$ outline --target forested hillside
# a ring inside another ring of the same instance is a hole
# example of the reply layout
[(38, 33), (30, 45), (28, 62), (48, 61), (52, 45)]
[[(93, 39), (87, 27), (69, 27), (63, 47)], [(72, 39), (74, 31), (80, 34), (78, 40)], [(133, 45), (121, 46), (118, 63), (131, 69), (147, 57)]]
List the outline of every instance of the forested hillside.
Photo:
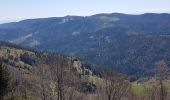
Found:
[(5, 42), (1, 43), (0, 44), (0, 96), (1, 100), (56, 100), (56, 98), (58, 98), (57, 100), (79, 100), (78, 98), (82, 96), (86, 93), (90, 93), (95, 91), (96, 87), (96, 86), (93, 82), (92, 84), (91, 78), (96, 77), (100, 78), (100, 74), (95, 74), (95, 71), (92, 70), (92, 65), (88, 64), (73, 57), (66, 56), (57, 54), (55, 53), (37, 52), (30, 49), (23, 48), (12, 44), (4, 43)]
[(30, 19), (12, 23), (2, 24), (0, 26), (0, 41), (6, 41), (28, 47), (31, 47), (38, 50), (51, 51), (78, 57), (85, 60), (98, 66), (104, 66), (110, 67), (128, 75), (135, 75), (139, 74), (143, 76), (153, 75), (152, 69), (155, 67), (155, 63), (163, 59), (169, 67), (170, 65), (170, 46), (169, 48), (170, 40), (170, 15), (165, 13), (160, 14), (148, 13), (140, 15), (132, 15), (116, 13), (111, 14), (100, 14), (86, 17), (76, 16), (57, 17), (40, 19)]
[(169, 89), (170, 80), (168, 76), (170, 71), (167, 65), (164, 60), (162, 60), (156, 63), (154, 71), (156, 73), (155, 77), (148, 77), (135, 79), (131, 78), (129, 81), (127, 76), (119, 73), (111, 69), (107, 68), (96, 67), (88, 63), (78, 59), (74, 57), (66, 56), (60, 54), (45, 52), (38, 52), (27, 48), (19, 47), (19, 46), (3, 42), (4, 43), (0, 43), (0, 99), (3, 100), (168, 100), (170, 94)]

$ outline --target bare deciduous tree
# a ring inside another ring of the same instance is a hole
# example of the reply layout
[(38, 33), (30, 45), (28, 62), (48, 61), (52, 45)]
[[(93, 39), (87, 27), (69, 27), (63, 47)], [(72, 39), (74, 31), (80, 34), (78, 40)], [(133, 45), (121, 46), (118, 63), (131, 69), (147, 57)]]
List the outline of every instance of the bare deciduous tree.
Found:
[(51, 64), (51, 76), (54, 82), (55, 82), (56, 92), (56, 97), (57, 95), (56, 99), (59, 100), (66, 100), (66, 99), (68, 95), (68, 90), (70, 90), (73, 85), (73, 80), (74, 78), (70, 71), (71, 70), (68, 70), (66, 61), (67, 63), (67, 60), (63, 57), (59, 57), (61, 58), (55, 58), (55, 60), (53, 60), (57, 62), (53, 62)]
[(157, 84), (159, 91), (158, 90), (159, 96), (159, 100), (166, 100), (167, 96), (167, 90), (165, 85), (164, 82), (167, 77), (167, 76), (169, 73), (169, 69), (165, 61), (163, 60), (161, 60), (157, 62), (156, 65), (155, 70), (158, 81), (158, 86)]
[(104, 75), (103, 73), (104, 83), (101, 88), (100, 86), (100, 94), (102, 94), (101, 96), (102, 100), (119, 100), (127, 94), (129, 89), (129, 85), (127, 81), (120, 75), (115, 72), (111, 69), (108, 68), (104, 68), (103, 71)]
[(47, 90), (46, 90), (48, 85), (46, 81), (47, 81), (47, 75), (48, 77), (47, 73), (46, 66), (45, 64), (41, 64), (40, 67), (40, 82), (42, 83), (40, 83), (42, 91), (41, 89), (41, 99), (43, 100), (47, 100), (48, 99), (47, 96), (48, 98)]

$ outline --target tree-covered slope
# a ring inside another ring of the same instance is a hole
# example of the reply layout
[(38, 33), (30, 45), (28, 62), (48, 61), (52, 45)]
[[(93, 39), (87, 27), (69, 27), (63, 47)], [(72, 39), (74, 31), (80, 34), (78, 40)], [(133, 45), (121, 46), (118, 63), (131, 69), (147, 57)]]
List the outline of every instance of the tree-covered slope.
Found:
[[(61, 55), (60, 54), (44, 52), (40, 52), (34, 51), (30, 49), (23, 48), (19, 46), (3, 42), (0, 42), (0, 81), (1, 79), (0, 86), (0, 98), (4, 97), (3, 98), (2, 100), (25, 100), (29, 99), (34, 100), (43, 100), (41, 99), (50, 100), (56, 100), (56, 99), (58, 95), (57, 93), (62, 93), (63, 98), (70, 100), (72, 99), (74, 100), (80, 96), (86, 92), (96, 91), (94, 89), (90, 91), (82, 90), (82, 89), (86, 87), (86, 84), (91, 84), (88, 86), (96, 86), (90, 82), (87, 78), (93, 77), (97, 77), (94, 70), (93, 69), (92, 65), (77, 59), (73, 57)], [(58, 90), (59, 87), (62, 90)], [(75, 95), (73, 99), (73, 94)], [(70, 93), (73, 92), (74, 90), (74, 93)]]
[(169, 66), (169, 59), (170, 50), (169, 46), (170, 36), (170, 15), (165, 13), (161, 14), (154, 14), (150, 13), (139, 15), (131, 15), (116, 13), (111, 14), (101, 14), (90, 16), (85, 17), (77, 16), (71, 16), (51, 18), (37, 19), (32, 19), (24, 20), (19, 22), (3, 24), (0, 25), (0, 40), (7, 41), (25, 46), (28, 46), (40, 50), (60, 52), (60, 53), (72, 55), (79, 57), (97, 65), (102, 66), (107, 66), (112, 67), (126, 74), (131, 75), (139, 73), (146, 74), (150, 74), (152, 73), (151, 69), (155, 66), (154, 64), (158, 61), (163, 59)]

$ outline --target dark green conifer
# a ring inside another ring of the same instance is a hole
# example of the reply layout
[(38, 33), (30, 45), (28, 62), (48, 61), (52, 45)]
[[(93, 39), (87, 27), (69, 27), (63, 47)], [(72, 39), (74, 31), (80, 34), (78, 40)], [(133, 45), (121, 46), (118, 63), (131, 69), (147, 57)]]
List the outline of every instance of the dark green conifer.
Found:
[(3, 97), (7, 92), (9, 85), (10, 81), (10, 77), (9, 73), (7, 69), (0, 60), (0, 100), (3, 100)]

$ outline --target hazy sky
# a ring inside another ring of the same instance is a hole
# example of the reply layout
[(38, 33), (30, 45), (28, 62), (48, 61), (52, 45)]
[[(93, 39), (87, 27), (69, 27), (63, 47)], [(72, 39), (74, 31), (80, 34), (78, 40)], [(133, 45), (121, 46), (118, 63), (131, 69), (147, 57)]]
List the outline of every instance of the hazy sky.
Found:
[(13, 20), (23, 19), (32, 18), (54, 17), (60, 16), (71, 15), (78, 15), (85, 16), (100, 13), (110, 13), (117, 12), (122, 13), (137, 14), (149, 12), (158, 13), (170, 13), (170, 0), (0, 0), (0, 21), (2, 24), (2, 21), (5, 22)]

